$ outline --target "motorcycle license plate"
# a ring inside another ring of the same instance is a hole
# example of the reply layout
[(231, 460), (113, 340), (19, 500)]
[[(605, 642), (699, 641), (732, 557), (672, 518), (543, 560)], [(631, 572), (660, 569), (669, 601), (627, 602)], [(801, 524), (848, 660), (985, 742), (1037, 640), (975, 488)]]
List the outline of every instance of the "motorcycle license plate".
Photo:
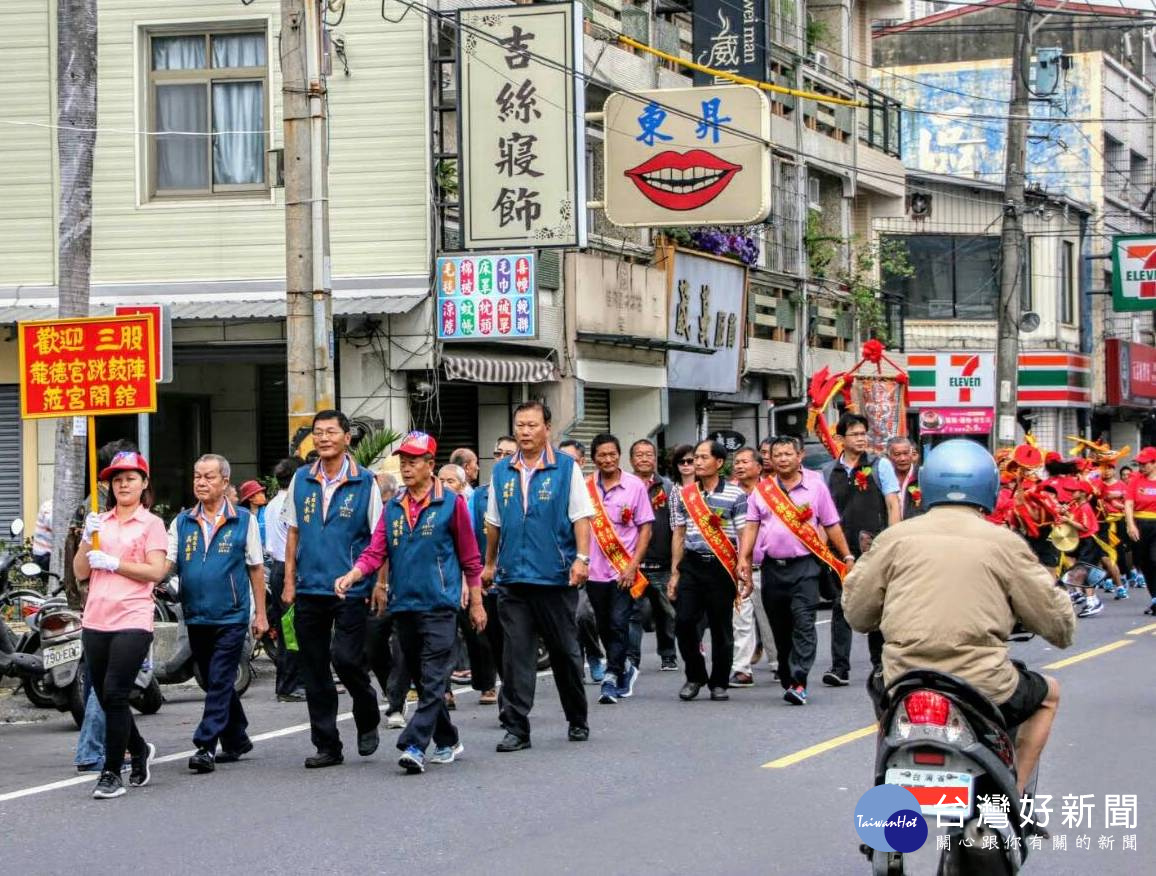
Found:
[(46, 670), (78, 660), (82, 655), (82, 641), (78, 639), (60, 645), (44, 647), (43, 652), (43, 663)]
[(946, 770), (932, 770), (917, 768), (889, 768), (885, 775), (885, 783), (903, 786), (913, 794), (921, 807), (922, 815), (969, 817), (972, 811), (974, 779), (972, 775)]

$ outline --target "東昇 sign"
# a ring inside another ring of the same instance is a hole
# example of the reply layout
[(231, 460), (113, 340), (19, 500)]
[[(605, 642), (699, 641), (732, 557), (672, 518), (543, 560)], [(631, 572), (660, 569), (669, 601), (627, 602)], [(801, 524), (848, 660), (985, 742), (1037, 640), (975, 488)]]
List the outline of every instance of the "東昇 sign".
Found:
[(458, 42), (460, 161), (459, 175), (462, 204), (462, 248), (466, 250), (541, 247), (581, 247), (586, 245), (584, 78), (568, 72), (582, 66), (582, 15), (571, 2), (458, 10)]
[(769, 214), (771, 201), (770, 110), (766, 95), (752, 86), (721, 86), (704, 88), (676, 89), (611, 94), (604, 103), (605, 149), (605, 210), (608, 220), (619, 226), (742, 225), (760, 222)]
[(1119, 235), (1113, 237), (1112, 249), (1113, 261), (1112, 289), (1114, 310), (1118, 312), (1131, 311), (1156, 310), (1156, 237), (1149, 235)]
[(499, 253), (461, 257), (442, 257), (437, 260), (436, 294), (437, 298), (437, 336), (439, 340), (510, 340), (535, 338), (537, 330), (537, 318), (534, 253)]
[(146, 315), (20, 322), (18, 327), (21, 388), (21, 417), (30, 418), (144, 413), (156, 411), (156, 373), (153, 318)]

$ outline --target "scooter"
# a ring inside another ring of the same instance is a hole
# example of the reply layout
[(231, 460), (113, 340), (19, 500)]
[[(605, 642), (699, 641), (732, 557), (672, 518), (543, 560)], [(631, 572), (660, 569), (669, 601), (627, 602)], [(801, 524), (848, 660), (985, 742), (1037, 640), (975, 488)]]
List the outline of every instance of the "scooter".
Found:
[[(155, 615), (160, 622), (177, 623), (177, 636), (175, 648), (166, 658), (155, 661), (152, 671), (154, 679), (163, 684), (181, 684), (193, 678), (201, 688), (205, 689), (204, 680), (194, 660), (186, 626), (183, 619), (183, 608), (180, 600), (178, 576), (172, 575), (154, 588)], [(255, 645), (250, 631), (246, 637), (246, 643), (234, 686), (238, 696), (243, 696), (251, 684), (253, 673), (251, 663)]]
[[(999, 707), (957, 676), (929, 670), (913, 670), (894, 680), (876, 700), (879, 728), (876, 751), (876, 784), (895, 784), (905, 787), (917, 798), (924, 816), (937, 818), (928, 825), (948, 824), (948, 848), (941, 852), (937, 873), (941, 876), (1001, 876), (1019, 873), (1027, 859), (1030, 834), (1045, 833), (1031, 822), (1021, 824), (1014, 730), (1008, 731)], [(864, 844), (860, 849), (870, 859), (875, 876), (903, 876), (904, 866), (902, 853), (872, 850)], [(980, 823), (979, 797), (1002, 795), (1010, 802), (1006, 828)], [(1026, 784), (1024, 797), (1034, 797), (1037, 774), (1033, 773)], [(1031, 634), (1016, 634), (1012, 640), (1031, 638)], [(995, 835), (995, 844), (988, 840), (986, 849), (984, 837)]]

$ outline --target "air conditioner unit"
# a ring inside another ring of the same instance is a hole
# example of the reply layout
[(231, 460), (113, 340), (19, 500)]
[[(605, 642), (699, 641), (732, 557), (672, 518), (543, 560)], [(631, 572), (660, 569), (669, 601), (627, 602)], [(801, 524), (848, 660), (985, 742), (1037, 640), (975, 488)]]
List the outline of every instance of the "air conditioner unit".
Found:
[(907, 197), (907, 213), (909, 218), (920, 220), (930, 217), (932, 210), (932, 194), (924, 192), (912, 192)]
[(830, 57), (828, 53), (820, 50), (813, 50), (811, 54), (811, 61), (815, 66), (826, 69), (831, 69), (830, 61)]

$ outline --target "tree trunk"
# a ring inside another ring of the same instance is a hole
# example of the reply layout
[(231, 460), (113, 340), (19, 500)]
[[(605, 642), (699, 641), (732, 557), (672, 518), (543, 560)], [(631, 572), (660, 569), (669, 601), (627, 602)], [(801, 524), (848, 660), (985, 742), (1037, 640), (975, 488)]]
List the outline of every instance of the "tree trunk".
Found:
[[(58, 244), (58, 315), (62, 318), (89, 315), (92, 226), (92, 178), (97, 119), (97, 0), (57, 0), (57, 96), (58, 112), (57, 143), (60, 185)], [(74, 437), (72, 417), (57, 420), (54, 464), (52, 569), (63, 573), (64, 547), (70, 521), (84, 496), (86, 443), (84, 437)]]

